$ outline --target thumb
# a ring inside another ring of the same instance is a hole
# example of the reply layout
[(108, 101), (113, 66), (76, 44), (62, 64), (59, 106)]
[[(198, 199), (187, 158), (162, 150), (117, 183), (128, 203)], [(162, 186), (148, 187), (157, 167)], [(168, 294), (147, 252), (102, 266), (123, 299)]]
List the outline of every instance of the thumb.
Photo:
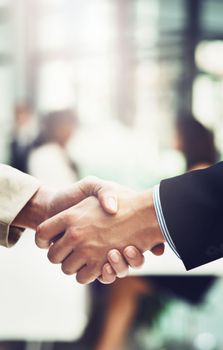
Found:
[(118, 199), (116, 193), (112, 192), (110, 188), (109, 190), (104, 189), (98, 192), (98, 199), (103, 209), (109, 214), (117, 214), (118, 210)]
[(96, 196), (105, 212), (109, 214), (116, 214), (118, 210), (118, 200), (117, 195), (110, 182), (99, 179), (96, 177), (91, 176), (86, 178), (79, 182), (79, 186), (83, 195), (84, 194), (85, 197), (92, 196)]

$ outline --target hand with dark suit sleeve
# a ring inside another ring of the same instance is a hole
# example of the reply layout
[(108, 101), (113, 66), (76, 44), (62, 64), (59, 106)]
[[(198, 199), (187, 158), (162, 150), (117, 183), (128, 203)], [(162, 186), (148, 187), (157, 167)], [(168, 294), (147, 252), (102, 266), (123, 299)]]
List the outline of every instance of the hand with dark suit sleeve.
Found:
[[(192, 269), (223, 257), (223, 165), (223, 161), (217, 164), (204, 170), (200, 170), (192, 171), (182, 175), (161, 181), (160, 185), (154, 188), (154, 203), (159, 223), (166, 240), (174, 251), (182, 260), (187, 270)], [(132, 259), (132, 264), (134, 264), (134, 259)]]
[[(168, 179), (162, 181), (160, 185), (154, 188), (154, 203), (156, 210), (159, 223), (166, 240), (171, 247), (182, 260), (187, 270), (197, 267), (223, 257), (223, 219), (223, 162), (204, 170), (198, 170), (187, 173), (183, 175)], [(116, 269), (121, 270), (120, 266), (116, 262)], [(134, 258), (131, 258), (131, 264), (134, 265)], [(124, 251), (125, 258), (128, 262), (128, 257)], [(110, 258), (111, 265), (114, 265)]]

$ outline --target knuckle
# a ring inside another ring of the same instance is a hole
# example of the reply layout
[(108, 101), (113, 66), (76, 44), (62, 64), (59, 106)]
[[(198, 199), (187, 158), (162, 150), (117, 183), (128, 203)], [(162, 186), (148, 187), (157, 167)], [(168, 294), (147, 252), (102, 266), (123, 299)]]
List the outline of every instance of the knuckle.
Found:
[(72, 225), (72, 224), (74, 220), (74, 217), (75, 215), (73, 211), (72, 214), (70, 210), (65, 210), (67, 211), (64, 211), (62, 219), (65, 225)]
[(86, 192), (91, 192), (93, 191), (92, 189), (92, 185), (93, 187), (97, 185), (99, 180), (97, 177), (93, 176), (88, 176), (84, 178), (83, 182), (84, 188), (84, 192), (86, 189)]
[(80, 183), (80, 188), (85, 195), (86, 196), (94, 195), (100, 188), (101, 179), (100, 181), (99, 178), (98, 178), (94, 176), (86, 176)]
[(36, 230), (36, 238), (39, 239), (37, 238), (42, 238), (44, 234), (44, 228), (43, 224), (42, 224), (38, 226)]
[(72, 228), (68, 229), (67, 234), (68, 241), (72, 244), (72, 243), (76, 243), (79, 239), (79, 235), (75, 228), (74, 227), (70, 227)]

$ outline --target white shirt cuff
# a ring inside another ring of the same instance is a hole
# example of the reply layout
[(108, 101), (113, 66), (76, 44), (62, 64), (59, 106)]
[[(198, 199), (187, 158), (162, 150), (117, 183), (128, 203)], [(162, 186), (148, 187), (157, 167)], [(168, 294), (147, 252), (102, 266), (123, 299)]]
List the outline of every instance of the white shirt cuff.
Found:
[(174, 243), (167, 227), (165, 219), (163, 213), (160, 198), (160, 186), (158, 183), (153, 189), (153, 200), (156, 213), (158, 222), (163, 235), (165, 239), (171, 248), (177, 256), (177, 257), (181, 259), (181, 258), (177, 251), (176, 247)]

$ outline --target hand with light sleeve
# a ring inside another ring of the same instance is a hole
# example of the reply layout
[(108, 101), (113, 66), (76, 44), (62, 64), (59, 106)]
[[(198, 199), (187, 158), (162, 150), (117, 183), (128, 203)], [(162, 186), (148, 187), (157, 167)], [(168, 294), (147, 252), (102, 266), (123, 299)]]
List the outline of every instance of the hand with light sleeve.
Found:
[[(41, 184), (38, 180), (7, 165), (0, 164), (0, 246), (11, 247), (16, 243), (25, 229), (30, 228), (35, 230), (39, 224), (52, 216), (76, 204), (90, 196), (95, 196), (103, 209), (109, 215), (114, 215), (117, 211), (117, 196), (115, 192), (111, 187), (109, 183), (100, 180), (94, 177), (88, 177), (70, 186), (63, 190), (57, 191), (51, 189)], [(104, 270), (105, 277), (100, 280), (104, 283), (110, 283), (114, 281), (116, 277), (116, 273), (108, 263)], [(118, 268), (122, 270), (123, 277), (128, 271), (128, 264), (122, 257), (118, 264)], [(137, 266), (143, 264), (143, 256), (136, 250), (135, 263)]]

